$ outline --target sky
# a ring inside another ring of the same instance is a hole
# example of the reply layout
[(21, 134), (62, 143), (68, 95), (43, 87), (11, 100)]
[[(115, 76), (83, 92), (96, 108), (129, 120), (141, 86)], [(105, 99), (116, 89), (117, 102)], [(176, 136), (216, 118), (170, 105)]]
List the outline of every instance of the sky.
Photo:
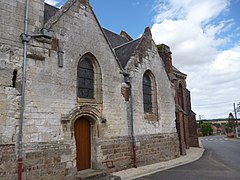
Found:
[[(173, 64), (181, 71), (187, 74), (187, 86), (191, 93), (192, 110), (196, 113), (196, 118), (206, 119), (227, 118), (230, 112), (233, 112), (233, 102), (237, 108), (240, 101), (240, 4), (240, 0), (90, 0), (90, 3), (101, 25), (102, 26), (114, 32), (119, 33), (122, 29), (135, 39), (142, 35), (146, 27), (150, 27), (155, 43), (159, 44), (163, 43), (171, 47)], [(44, 0), (55, 6), (60, 7), (67, 1), (65, 0)], [(240, 119), (240, 112), (238, 115)]]

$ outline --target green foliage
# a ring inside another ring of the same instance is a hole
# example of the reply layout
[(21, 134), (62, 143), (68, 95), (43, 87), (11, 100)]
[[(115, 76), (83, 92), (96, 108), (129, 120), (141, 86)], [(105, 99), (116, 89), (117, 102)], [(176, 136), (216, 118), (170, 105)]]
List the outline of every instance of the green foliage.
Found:
[(233, 132), (236, 125), (235, 124), (234, 120), (228, 120), (228, 122), (225, 126), (227, 134), (228, 133), (229, 133)]
[(162, 44), (158, 44), (157, 46), (156, 44), (157, 50), (158, 48), (158, 51), (160, 54), (164, 52), (165, 48), (164, 50), (164, 45)]
[(229, 133), (233, 132), (236, 126), (234, 116), (233, 117), (232, 113), (229, 113), (228, 121), (225, 126), (227, 134), (228, 133)]
[(200, 125), (200, 128), (202, 132), (202, 135), (205, 136), (211, 135), (213, 131), (210, 123), (206, 122), (202, 122)]

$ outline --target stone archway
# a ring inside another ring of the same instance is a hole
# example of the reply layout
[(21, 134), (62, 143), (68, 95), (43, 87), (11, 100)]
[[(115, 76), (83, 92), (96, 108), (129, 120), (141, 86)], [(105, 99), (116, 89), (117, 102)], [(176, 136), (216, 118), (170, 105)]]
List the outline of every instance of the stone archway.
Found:
[[(91, 168), (96, 169), (102, 165), (97, 161), (96, 142), (99, 135), (99, 124), (100, 124), (106, 121), (106, 119), (102, 118), (101, 115), (100, 111), (96, 107), (89, 105), (81, 105), (83, 106), (78, 106), (73, 109), (67, 114), (62, 114), (61, 120), (64, 130), (65, 131), (70, 133), (66, 133), (67, 137), (69, 137), (69, 140), (73, 140), (73, 143), (77, 146), (73, 147), (73, 152), (75, 152), (76, 156), (76, 167), (78, 171), (85, 169)], [(88, 160), (88, 163), (90, 158), (90, 165), (82, 167), (83, 166), (78, 166), (79, 160), (78, 158), (81, 157), (81, 154), (76, 154), (81, 152), (78, 151), (79, 146), (77, 145), (82, 142), (81, 141), (80, 137), (83, 136), (87, 136), (86, 133), (90, 133), (90, 140), (87, 140), (91, 146), (87, 145), (89, 148), (84, 150), (90, 152), (87, 162)], [(85, 135), (83, 135), (76, 133), (83, 130), (80, 129), (85, 129), (84, 132), (86, 129)], [(77, 131), (75, 130), (78, 129)]]

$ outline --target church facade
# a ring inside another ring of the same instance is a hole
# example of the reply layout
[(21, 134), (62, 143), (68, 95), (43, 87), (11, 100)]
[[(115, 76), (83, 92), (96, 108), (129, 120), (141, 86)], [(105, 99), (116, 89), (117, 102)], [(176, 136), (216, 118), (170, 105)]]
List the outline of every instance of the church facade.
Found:
[[(21, 39), (20, 35), (24, 32), (25, 0), (17, 0), (13, 1), (3, 0), (0, 4), (0, 13), (3, 18), (1, 22), (0, 51), (0, 179), (16, 179), (18, 173), (19, 131), (19, 123), (22, 93), (23, 41), (27, 41), (26, 85), (22, 132), (22, 175), (24, 179), (61, 179), (72, 177), (78, 172), (88, 169), (94, 169), (112, 172), (168, 160), (176, 158), (185, 153), (188, 146), (198, 146), (194, 128), (195, 114), (191, 111), (190, 94), (186, 87), (186, 75), (173, 68), (168, 72), (167, 65), (171, 63), (169, 53), (158, 49), (154, 42), (148, 26), (141, 37), (134, 40), (124, 31), (117, 34), (101, 27), (90, 5), (88, 0), (68, 0), (61, 10), (44, 3), (44, 0), (33, 0), (29, 2), (28, 34), (31, 39)], [(35, 34), (40, 34), (44, 31), (52, 32), (51, 39)]]

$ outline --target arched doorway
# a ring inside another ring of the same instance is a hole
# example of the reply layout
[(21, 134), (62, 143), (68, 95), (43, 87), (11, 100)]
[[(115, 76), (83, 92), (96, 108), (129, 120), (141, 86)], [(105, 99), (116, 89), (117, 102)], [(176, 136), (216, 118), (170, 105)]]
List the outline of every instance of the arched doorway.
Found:
[(74, 132), (76, 143), (76, 163), (77, 169), (78, 171), (91, 168), (91, 124), (89, 120), (83, 117), (81, 117), (77, 119), (74, 124)]

